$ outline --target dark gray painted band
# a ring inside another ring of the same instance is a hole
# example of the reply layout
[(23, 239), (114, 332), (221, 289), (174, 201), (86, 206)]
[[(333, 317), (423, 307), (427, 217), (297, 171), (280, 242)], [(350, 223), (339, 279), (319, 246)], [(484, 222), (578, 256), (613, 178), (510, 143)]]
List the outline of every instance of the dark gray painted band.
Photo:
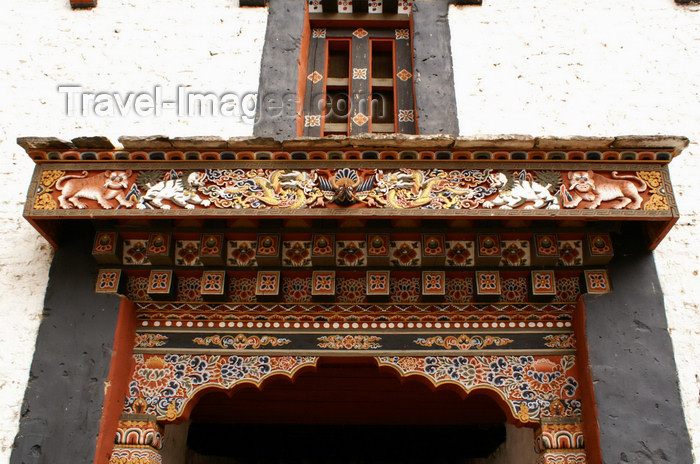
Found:
[(254, 136), (272, 137), (278, 140), (288, 139), (296, 136), (296, 107), (298, 84), (300, 46), (304, 22), (305, 2), (300, 0), (270, 0), (268, 10), (269, 14), (262, 57), (258, 94), (258, 117), (254, 129)]
[(604, 463), (692, 463), (689, 437), (684, 419), (672, 346), (667, 327), (663, 298), (652, 255), (647, 252), (626, 247), (624, 242), (615, 244), (616, 257), (609, 266), (613, 292), (599, 297), (587, 296), (585, 300), (587, 319), (586, 327), (590, 350), (591, 368), (597, 406)]
[(416, 0), (413, 15), (414, 32), (413, 43), (414, 48), (415, 92), (419, 134), (443, 134), (458, 135), (459, 131), (454, 83), (449, 24), (447, 19), (449, 4), (448, 0)]
[(85, 231), (69, 231), (56, 253), (51, 267), (41, 323), (31, 369), (29, 382), (21, 412), (20, 427), (10, 460), (11, 464), (32, 464), (36, 463), (67, 464), (93, 462), (104, 400), (104, 387), (109, 373), (113, 343), (118, 318), (119, 298), (111, 295), (99, 295), (94, 292), (95, 266), (88, 244), (93, 241), (94, 231), (88, 226)]
[[(296, 137), (296, 104), (297, 98), (300, 44), (304, 18), (304, 2), (297, 0), (270, 0), (266, 36), (262, 58), (259, 91), (259, 118), (253, 131), (256, 136), (272, 137), (278, 140)], [(449, 24), (447, 18), (449, 0), (417, 0), (413, 12), (414, 30), (414, 58), (416, 103), (419, 134), (458, 134), (458, 124), (451, 54)]]

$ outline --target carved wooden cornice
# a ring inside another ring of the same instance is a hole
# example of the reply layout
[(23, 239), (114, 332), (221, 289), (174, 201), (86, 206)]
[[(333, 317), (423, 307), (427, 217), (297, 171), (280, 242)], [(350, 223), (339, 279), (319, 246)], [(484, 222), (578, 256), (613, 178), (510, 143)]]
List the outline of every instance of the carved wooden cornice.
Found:
[(281, 142), (264, 138), (214, 138), (120, 137), (123, 148), (115, 148), (108, 139), (97, 137), (78, 138), (70, 142), (52, 138), (21, 138), (17, 141), (37, 164), (24, 214), (46, 237), (52, 238), (50, 222), (63, 218), (140, 219), (175, 218), (288, 217), (324, 218), (405, 216), (431, 218), (611, 221), (639, 221), (646, 223), (652, 249), (679, 217), (666, 165), (688, 145), (687, 138), (660, 136), (540, 138), (525, 136), (466, 137), (391, 135), (366, 135), (355, 137), (296, 138)]

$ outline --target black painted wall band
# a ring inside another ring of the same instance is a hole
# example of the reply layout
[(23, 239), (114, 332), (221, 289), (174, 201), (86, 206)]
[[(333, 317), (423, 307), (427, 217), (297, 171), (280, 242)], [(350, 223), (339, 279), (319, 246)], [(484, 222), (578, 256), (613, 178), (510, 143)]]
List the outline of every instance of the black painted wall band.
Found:
[(10, 464), (72, 464), (93, 462), (102, 413), (105, 385), (109, 372), (120, 301), (118, 296), (96, 294), (94, 290), (96, 266), (89, 247), (95, 231), (86, 223), (82, 229), (73, 228), (66, 233), (52, 263), (42, 317), (28, 385), (22, 407), (19, 432), (16, 436)]
[(586, 322), (591, 364), (601, 437), (602, 456), (605, 463), (692, 463), (690, 441), (684, 418), (672, 345), (668, 331), (662, 293), (652, 255), (640, 246), (635, 248), (625, 245), (629, 239), (616, 242), (615, 257), (609, 267), (613, 292), (605, 295), (585, 297)]

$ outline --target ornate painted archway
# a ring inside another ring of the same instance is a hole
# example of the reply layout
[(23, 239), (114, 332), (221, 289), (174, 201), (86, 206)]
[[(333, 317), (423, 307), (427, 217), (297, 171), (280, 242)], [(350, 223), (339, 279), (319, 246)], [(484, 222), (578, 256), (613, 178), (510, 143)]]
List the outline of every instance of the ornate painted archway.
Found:
[(128, 139), (123, 150), (57, 146), (54, 139), (26, 141), (27, 153), (38, 163), (24, 215), (52, 242), (63, 220), (93, 220), (97, 230), (91, 250), (99, 266), (95, 291), (122, 295), (135, 305), (136, 334), (130, 355), (121, 361), (131, 365), (126, 396), (110, 464), (160, 463), (161, 425), (183, 419), (196, 396), (209, 388), (231, 389), (246, 383), (259, 385), (275, 375), (291, 376), (314, 365), (320, 356), (366, 355), (403, 376), (420, 376), (436, 387), (449, 384), (466, 393), (486, 389), (506, 405), (511, 421), (538, 427), (536, 445), (542, 463), (582, 463), (595, 436), (583, 437), (585, 421), (595, 421), (585, 356), (586, 345), (577, 302), (583, 293), (605, 293), (612, 289), (606, 266), (614, 254), (614, 240), (622, 224), (635, 223), (652, 249), (678, 218), (667, 166), (688, 140), (631, 138), (611, 139), (487, 140), (409, 137), (301, 140), (279, 143), (267, 140), (207, 141), (207, 149), (166, 147), (164, 140)]

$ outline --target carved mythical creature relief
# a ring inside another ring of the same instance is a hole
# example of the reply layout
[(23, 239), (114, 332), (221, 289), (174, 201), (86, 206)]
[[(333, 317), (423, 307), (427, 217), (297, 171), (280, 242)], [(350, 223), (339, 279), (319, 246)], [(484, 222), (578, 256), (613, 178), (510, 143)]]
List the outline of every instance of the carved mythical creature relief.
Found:
[(254, 208), (258, 209), (270, 207), (295, 209), (305, 207), (313, 203), (323, 196), (316, 184), (317, 175), (315, 171), (308, 172), (297, 170), (277, 170), (271, 171), (259, 169), (247, 171), (241, 170), (213, 170), (207, 170), (207, 179), (215, 184), (199, 189), (213, 201), (216, 206), (226, 208)]
[(108, 200), (116, 199), (120, 205), (127, 207), (133, 206), (133, 202), (126, 200), (124, 191), (128, 186), (128, 180), (132, 173), (131, 169), (124, 171), (109, 171), (89, 177), (88, 172), (84, 171), (79, 175), (65, 175), (56, 182), (55, 189), (62, 192), (58, 199), (61, 208), (68, 209), (75, 207), (82, 209), (89, 207), (86, 203), (80, 201), (81, 198), (94, 200), (105, 209), (110, 209), (114, 207)]
[(575, 208), (583, 201), (591, 202), (587, 209), (596, 209), (605, 201), (616, 201), (612, 205), (612, 209), (640, 209), (643, 199), (639, 194), (647, 189), (646, 183), (638, 177), (633, 175), (619, 175), (617, 171), (611, 171), (611, 178), (596, 173), (591, 170), (586, 171), (572, 171), (568, 172), (569, 185), (567, 190), (563, 185), (561, 189), (562, 204), (567, 208)]
[(374, 186), (374, 176), (369, 176), (365, 179), (361, 179), (355, 170), (348, 168), (344, 168), (337, 171), (334, 176), (328, 179), (319, 176), (318, 179), (320, 188), (325, 198), (329, 202), (334, 202), (342, 206), (349, 206), (360, 201), (364, 201), (372, 190)]
[(388, 172), (377, 171), (376, 178), (376, 187), (370, 195), (380, 205), (400, 209), (412, 208), (435, 209), (474, 209), (484, 202), (486, 197), (496, 192), (495, 188), (485, 185), (489, 178), (490, 170), (480, 170), (444, 171), (439, 169), (427, 170), (402, 169)]
[(556, 190), (561, 183), (561, 175), (557, 172), (548, 172), (544, 171), (536, 173), (537, 180), (529, 173), (523, 170), (516, 174), (509, 175), (503, 172), (491, 174), (491, 185), (499, 189), (498, 195), (494, 198), (483, 203), (484, 208), (492, 208), (497, 205), (502, 209), (513, 209), (525, 205), (522, 209), (560, 209), (559, 194)]
[(137, 185), (144, 190), (147, 190), (146, 194), (141, 197), (136, 205), (138, 209), (147, 209), (146, 202), (155, 207), (162, 209), (171, 209), (171, 206), (161, 202), (164, 200), (168, 200), (180, 207), (188, 209), (194, 209), (197, 204), (205, 207), (210, 205), (211, 201), (201, 198), (197, 193), (197, 188), (204, 185), (205, 174), (197, 171), (191, 171), (187, 172), (179, 178), (162, 181), (163, 175), (162, 171), (144, 171), (137, 177)]

